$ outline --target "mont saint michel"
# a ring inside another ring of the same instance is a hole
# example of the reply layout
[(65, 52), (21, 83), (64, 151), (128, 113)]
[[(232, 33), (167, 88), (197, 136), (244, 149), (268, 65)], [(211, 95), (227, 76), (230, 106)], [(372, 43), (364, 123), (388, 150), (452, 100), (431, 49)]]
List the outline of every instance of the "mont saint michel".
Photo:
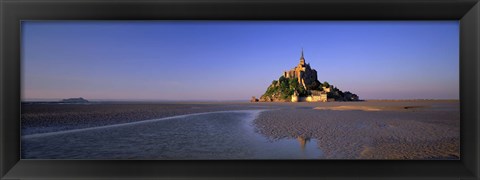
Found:
[[(21, 96), (20, 118), (11, 121), (19, 120), (21, 128), (20, 159), (101, 160), (337, 160), (457, 160), (464, 157), (460, 152), (459, 44), (458, 21), (354, 21), (110, 21), (28, 21), (22, 21)], [(278, 174), (289, 177), (291, 171)], [(379, 169), (371, 169), (370, 175)]]
[[(339, 101), (358, 101), (360, 97), (348, 91), (344, 92), (337, 88), (327, 82), (322, 83), (318, 80), (317, 71), (311, 68), (310, 64), (305, 61), (303, 48), (302, 50), (298, 65), (288, 71), (284, 71), (281, 77), (277, 80), (272, 81), (266, 92), (260, 97), (260, 101), (265, 102), (316, 102)], [(255, 97), (252, 97), (252, 101), (257, 101)]]

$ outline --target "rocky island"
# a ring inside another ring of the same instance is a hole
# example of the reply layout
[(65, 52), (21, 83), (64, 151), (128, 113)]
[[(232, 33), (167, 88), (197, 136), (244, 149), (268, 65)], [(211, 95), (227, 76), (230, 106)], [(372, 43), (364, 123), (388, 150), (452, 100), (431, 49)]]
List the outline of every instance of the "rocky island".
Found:
[[(265, 102), (317, 102), (340, 101), (359, 101), (359, 96), (348, 91), (344, 92), (325, 81), (322, 84), (317, 77), (317, 71), (311, 68), (309, 63), (306, 64), (302, 48), (302, 50), (299, 64), (295, 67), (288, 71), (284, 71), (278, 80), (274, 80), (269, 86), (264, 94), (260, 98), (258, 101)], [(256, 102), (252, 98), (251, 102)]]

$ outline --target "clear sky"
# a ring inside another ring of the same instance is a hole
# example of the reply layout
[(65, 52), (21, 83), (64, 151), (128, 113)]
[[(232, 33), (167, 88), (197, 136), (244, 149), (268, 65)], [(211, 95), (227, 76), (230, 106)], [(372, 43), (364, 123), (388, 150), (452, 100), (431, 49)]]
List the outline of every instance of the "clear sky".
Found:
[(319, 81), (327, 81), (343, 91), (350, 91), (359, 95), (361, 99), (459, 99), (459, 21), (24, 21), (22, 25), (22, 100), (45, 99), (58, 99), (74, 97), (83, 97), (87, 99), (122, 100), (248, 100), (252, 96), (261, 96), (272, 81), (279, 78), (283, 71), (291, 69), (298, 64), (302, 47), (304, 48), (305, 59), (318, 73)]

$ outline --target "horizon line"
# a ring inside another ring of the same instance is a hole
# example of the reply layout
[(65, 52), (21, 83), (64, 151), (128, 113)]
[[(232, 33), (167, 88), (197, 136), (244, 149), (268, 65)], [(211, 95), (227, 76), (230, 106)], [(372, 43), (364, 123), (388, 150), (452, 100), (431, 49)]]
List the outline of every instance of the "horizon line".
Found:
[[(168, 100), (164, 99), (162, 100), (140, 99), (89, 99), (83, 98), (88, 101), (93, 102), (248, 102), (251, 100), (247, 99), (242, 99), (220, 100), (206, 99), (202, 100), (195, 99), (187, 100)], [(391, 99), (379, 98), (377, 99), (371, 98), (369, 99), (361, 99), (361, 101), (397, 101), (428, 100), (455, 100), (459, 101), (461, 99), (449, 98), (413, 98)], [(48, 98), (43, 99), (39, 98), (37, 99), (21, 99), (21, 102), (59, 102), (64, 99), (62, 98), (57, 99), (55, 98)], [(341, 101), (335, 101), (338, 102), (343, 102)]]

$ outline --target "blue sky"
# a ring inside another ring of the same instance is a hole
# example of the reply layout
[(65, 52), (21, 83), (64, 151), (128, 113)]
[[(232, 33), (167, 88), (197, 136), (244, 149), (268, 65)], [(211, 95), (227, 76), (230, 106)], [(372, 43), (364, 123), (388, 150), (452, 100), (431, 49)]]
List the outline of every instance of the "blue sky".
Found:
[(57, 99), (73, 97), (83, 97), (89, 99), (129, 100), (247, 100), (252, 96), (261, 96), (273, 79), (278, 79), (284, 70), (288, 70), (297, 65), (303, 46), (306, 62), (317, 70), (319, 81), (327, 81), (342, 90), (354, 92), (363, 99), (459, 99), (459, 30), (458, 21), (23, 21), (22, 26), (22, 94), (23, 100), (36, 99)]

